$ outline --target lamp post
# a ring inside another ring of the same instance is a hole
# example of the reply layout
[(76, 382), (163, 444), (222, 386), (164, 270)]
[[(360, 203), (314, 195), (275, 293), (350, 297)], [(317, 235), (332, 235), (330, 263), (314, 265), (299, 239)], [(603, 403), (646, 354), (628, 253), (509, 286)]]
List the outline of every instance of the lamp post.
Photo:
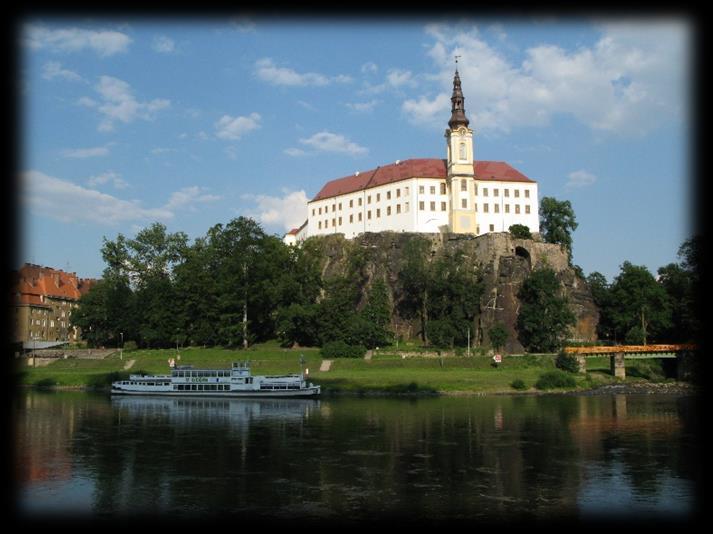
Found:
[(121, 337), (120, 346), (120, 360), (123, 360), (123, 332), (120, 332), (120, 339)]

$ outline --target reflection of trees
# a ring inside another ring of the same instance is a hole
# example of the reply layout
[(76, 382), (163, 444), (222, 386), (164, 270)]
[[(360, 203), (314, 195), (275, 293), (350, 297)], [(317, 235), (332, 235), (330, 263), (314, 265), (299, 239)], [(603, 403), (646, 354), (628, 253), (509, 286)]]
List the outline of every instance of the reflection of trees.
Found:
[(582, 467), (594, 461), (619, 462), (637, 491), (661, 487), (657, 476), (663, 469), (682, 477), (694, 477), (689, 452), (693, 417), (687, 404), (665, 400), (658, 405), (655, 396), (628, 397), (627, 406), (617, 405), (612, 397), (572, 397), (568, 396), (457, 398), (406, 400), (384, 399), (327, 399), (304, 409), (294, 409), (295, 405), (233, 403), (223, 400), (159, 402), (138, 408), (80, 395), (38, 407), (40, 420), (56, 417), (55, 425), (62, 425), (71, 415), (75, 433), (59, 437), (75, 463), (91, 474), (95, 483), (94, 510), (104, 515), (150, 512), (178, 514), (237, 512), (274, 517), (282, 513), (289, 517), (313, 514), (353, 519), (395, 515), (412, 519), (469, 518), (508, 519), (559, 517), (576, 513), (577, 496), (587, 475)]

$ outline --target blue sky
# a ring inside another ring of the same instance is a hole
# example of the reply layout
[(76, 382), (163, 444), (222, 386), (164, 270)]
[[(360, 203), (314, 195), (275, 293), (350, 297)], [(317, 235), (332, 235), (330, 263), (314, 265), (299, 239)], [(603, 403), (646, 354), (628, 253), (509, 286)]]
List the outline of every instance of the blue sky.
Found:
[(213, 225), (243, 215), (255, 218), (268, 233), (281, 234), (305, 220), (307, 203), (328, 180), (395, 161), (419, 157), (445, 157), (444, 131), (448, 123), (455, 54), (461, 56), (459, 65), (467, 114), (474, 128), (476, 159), (506, 161), (539, 183), (539, 194), (571, 201), (580, 227), (574, 232), (574, 260), (587, 274), (598, 270), (611, 281), (624, 261), (647, 266), (651, 272), (677, 259), (678, 246), (693, 232), (689, 226), (693, 192), (691, 155), (689, 83), (693, 30), (686, 19), (545, 18), (431, 19), (283, 19), (239, 16), (216, 18), (28, 18), (21, 23), (19, 72), (21, 113), (20, 246), (18, 260), (74, 271), (80, 276), (99, 277), (105, 267), (100, 254), (103, 238), (130, 237), (156, 220), (195, 239)]

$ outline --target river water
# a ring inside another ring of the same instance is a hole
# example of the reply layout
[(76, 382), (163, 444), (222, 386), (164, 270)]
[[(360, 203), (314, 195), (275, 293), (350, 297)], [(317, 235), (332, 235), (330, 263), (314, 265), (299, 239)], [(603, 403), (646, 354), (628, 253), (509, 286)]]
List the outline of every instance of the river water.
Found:
[(655, 394), (580, 396), (561, 395), (399, 399), (389, 398), (325, 398), (318, 400), (122, 398), (90, 393), (21, 391), (13, 399), (17, 515), (21, 520), (141, 517), (208, 519), (228, 515), (256, 520), (350, 522), (390, 519), (436, 522), (453, 520), (503, 522), (567, 520), (582, 521), (687, 521), (695, 517), (699, 508), (697, 482), (700, 470), (694, 397)]

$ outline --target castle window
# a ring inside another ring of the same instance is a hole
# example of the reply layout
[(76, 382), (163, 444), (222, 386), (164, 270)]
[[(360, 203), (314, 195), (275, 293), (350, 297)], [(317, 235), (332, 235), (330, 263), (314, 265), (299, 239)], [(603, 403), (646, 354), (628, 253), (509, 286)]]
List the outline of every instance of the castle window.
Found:
[(517, 198), (519, 198), (519, 190), (515, 189), (517, 190), (514, 190), (514, 196)]
[(467, 191), (467, 182), (465, 179), (461, 179), (461, 191)]
[(424, 194), (425, 192), (425, 188), (422, 184), (420, 187), (419, 185), (419, 194)]
[(380, 216), (380, 209), (377, 208), (376, 211), (376, 218), (379, 218)]
[(387, 216), (390, 215), (391, 215), (391, 206), (387, 206)]
[(396, 206), (396, 212), (397, 214), (401, 213), (401, 206), (402, 205), (398, 204)]
[(353, 199), (350, 199), (349, 203), (349, 207), (352, 208), (353, 208)]
[(489, 226), (489, 231), (492, 232), (494, 231), (494, 226), (495, 225), (491, 224)]
[(527, 189), (523, 192), (525, 193), (525, 198), (529, 198), (530, 197), (529, 193), (531, 192)]
[(334, 217), (332, 220), (332, 227), (336, 227), (336, 220)]
[(336, 203), (332, 205), (332, 212), (335, 212), (336, 210)]
[(323, 208), (319, 207), (319, 211), (318, 212), (320, 216), (322, 213), (322, 209)]
[(360, 196), (358, 199), (358, 206), (362, 206), (362, 199)]
[(361, 222), (362, 220), (362, 214), (360, 211), (358, 214), (358, 221)]
[(525, 212), (526, 214), (530, 214), (530, 205), (525, 205)]
[(316, 215), (315, 214), (315, 210), (316, 209), (312, 208), (312, 216)]
[(405, 202), (404, 207), (404, 212), (409, 212), (409, 202)]
[(505, 213), (510, 213), (510, 205), (508, 204), (506, 204), (504, 205), (505, 209)]
[(488, 196), (488, 190), (487, 188), (483, 188), (483, 196), (486, 197)]
[(441, 202), (441, 211), (446, 211), (447, 207), (446, 206), (446, 202)]
[(520, 206), (521, 205), (517, 204), (515, 206), (515, 213), (518, 214), (520, 213)]
[(388, 201), (389, 200), (391, 199), (391, 191), (387, 191), (386, 193), (386, 197)]
[(430, 194), (435, 194), (435, 186), (430, 186), (430, 189), (429, 187)]
[(466, 147), (465, 143), (460, 143), (459, 148), (459, 157), (461, 160), (465, 160), (467, 156), (466, 155)]
[(376, 196), (376, 202), (379, 202), (380, 200), (380, 193), (377, 193)]
[(349, 222), (352, 223), (353, 223), (353, 215), (350, 215), (349, 218)]
[(342, 208), (342, 204), (341, 201), (338, 205), (338, 208), (341, 212)]
[(371, 202), (371, 195), (367, 196), (367, 204), (370, 204)]
[(498, 188), (494, 188), (493, 193), (494, 196), (497, 197), (499, 196), (499, 190)]
[(467, 209), (467, 199), (461, 199), (462, 208)]
[(401, 191), (400, 188), (397, 188), (396, 191), (396, 196), (398, 199), (401, 195), (400, 194)]
[(446, 186), (445, 182), (440, 184), (440, 194), (444, 195), (448, 192), (446, 190)]
[(435, 211), (435, 201), (431, 201), (430, 204), (430, 211)]
[(494, 204), (494, 213), (499, 213), (499, 204)]
[(483, 206), (483, 211), (484, 213), (488, 213), (489, 211), (489, 207), (488, 203), (484, 203)]
[(404, 189), (404, 195), (407, 196), (409, 195), (409, 188), (407, 185)]
[(505, 197), (509, 197), (509, 189), (504, 189), (504, 195)]
[(367, 219), (370, 220), (371, 220), (371, 210), (368, 210), (367, 213)]
[(425, 209), (425, 205), (424, 201), (419, 201), (419, 210), (423, 211)]
[(342, 223), (342, 219), (341, 215), (338, 219), (338, 223), (341, 227)]
[(322, 224), (321, 221), (318, 221), (318, 229), (321, 229), (322, 228)]

